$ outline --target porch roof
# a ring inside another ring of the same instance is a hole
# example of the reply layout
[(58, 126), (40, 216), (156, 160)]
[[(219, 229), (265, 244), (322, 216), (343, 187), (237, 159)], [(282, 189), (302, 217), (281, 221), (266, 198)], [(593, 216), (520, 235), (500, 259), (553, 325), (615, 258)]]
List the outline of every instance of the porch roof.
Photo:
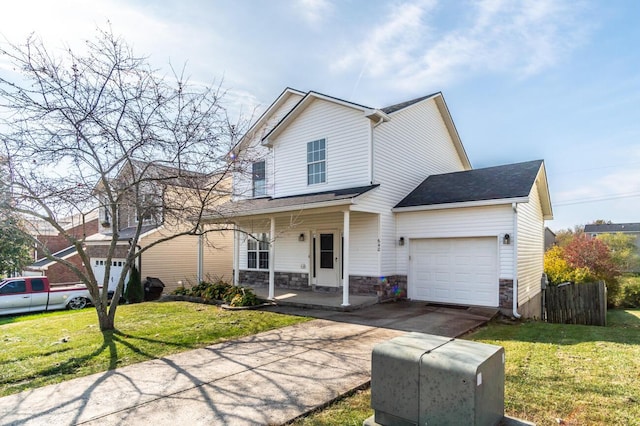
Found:
[(214, 222), (226, 218), (247, 216), (282, 212), (340, 205), (349, 204), (356, 198), (379, 186), (379, 184), (373, 185), (305, 194), (275, 198), (267, 197), (228, 202), (221, 205), (215, 211), (211, 211), (202, 218), (206, 221), (210, 221)]

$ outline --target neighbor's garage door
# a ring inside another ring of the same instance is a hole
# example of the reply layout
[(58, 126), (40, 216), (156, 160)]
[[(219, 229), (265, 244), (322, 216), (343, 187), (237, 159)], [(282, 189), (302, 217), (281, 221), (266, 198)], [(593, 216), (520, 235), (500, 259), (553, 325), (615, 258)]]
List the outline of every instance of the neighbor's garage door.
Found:
[[(110, 269), (110, 278), (108, 287), (108, 291), (115, 291), (117, 284), (126, 262), (125, 259), (112, 259), (112, 265)], [(102, 285), (106, 271), (107, 259), (103, 258), (92, 258), (92, 268), (98, 285)], [(125, 278), (125, 285), (126, 285), (128, 274)]]
[(499, 300), (499, 292), (497, 266), (497, 243), (495, 237), (481, 238), (421, 239), (411, 239), (410, 273), (408, 287), (410, 299), (465, 305), (498, 306)]

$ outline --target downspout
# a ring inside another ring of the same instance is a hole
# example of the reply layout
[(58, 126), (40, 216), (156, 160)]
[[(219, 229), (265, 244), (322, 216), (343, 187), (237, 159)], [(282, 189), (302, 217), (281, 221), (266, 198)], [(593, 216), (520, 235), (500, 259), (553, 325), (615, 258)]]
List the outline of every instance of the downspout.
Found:
[(374, 177), (374, 131), (378, 126), (384, 122), (384, 117), (380, 117), (377, 123), (374, 123), (370, 128), (371, 135), (370, 136), (370, 151), (369, 155), (370, 161), (370, 184), (373, 185), (375, 180)]
[[(380, 119), (370, 127), (371, 131), (371, 139), (370, 162), (370, 184), (373, 185), (374, 183), (374, 163), (375, 165), (374, 156), (374, 131), (378, 126), (384, 122), (384, 117), (380, 117)], [(377, 232), (378, 236), (377, 241), (377, 276), (380, 277), (382, 276), (382, 254), (381, 245), (382, 241), (381, 223), (380, 214), (377, 215), (378, 221)]]
[(513, 236), (512, 240), (513, 246), (513, 302), (512, 310), (513, 316), (517, 319), (521, 318), (521, 315), (517, 312), (518, 306), (518, 247), (517, 249), (518, 241), (518, 232), (517, 207), (518, 207), (517, 203), (512, 203), (513, 215)]

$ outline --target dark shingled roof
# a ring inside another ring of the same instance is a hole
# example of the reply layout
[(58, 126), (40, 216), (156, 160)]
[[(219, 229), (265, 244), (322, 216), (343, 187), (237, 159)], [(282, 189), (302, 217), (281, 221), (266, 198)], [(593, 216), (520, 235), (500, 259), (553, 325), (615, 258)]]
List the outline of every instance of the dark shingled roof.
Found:
[[(54, 257), (61, 258), (71, 255), (77, 252), (75, 246), (71, 246), (52, 254)], [(54, 263), (54, 261), (46, 258), (42, 258), (29, 266), (32, 268), (41, 268)]]
[(233, 202), (228, 202), (220, 206), (216, 212), (209, 212), (214, 216), (232, 216), (258, 214), (262, 211), (277, 208), (287, 208), (298, 209), (304, 207), (313, 208), (315, 203), (328, 202), (355, 198), (379, 186), (380, 185), (373, 185), (336, 190), (332, 190), (320, 192), (275, 198), (268, 197), (242, 200)]
[(395, 206), (396, 208), (429, 205), (515, 198), (528, 196), (531, 190), (543, 160), (533, 161), (437, 175), (431, 175), (399, 203)]
[(389, 114), (397, 111), (407, 107), (436, 95), (441, 92), (438, 92), (431, 94), (414, 99), (393, 105), (386, 107), (381, 109), (384, 113)]
[(640, 232), (640, 223), (621, 223), (619, 224), (593, 224), (585, 225), (584, 232), (587, 233), (607, 233), (630, 232)]

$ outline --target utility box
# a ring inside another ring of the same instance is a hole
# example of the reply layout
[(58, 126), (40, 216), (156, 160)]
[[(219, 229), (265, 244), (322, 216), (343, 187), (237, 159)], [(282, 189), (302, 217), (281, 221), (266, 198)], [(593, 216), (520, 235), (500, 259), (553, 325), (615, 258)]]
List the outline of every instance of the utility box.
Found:
[(497, 425), (504, 417), (504, 349), (498, 346), (419, 333), (410, 333), (379, 344), (374, 347), (372, 355), (371, 403), (375, 415), (366, 421), (365, 425), (403, 426), (418, 425)]

